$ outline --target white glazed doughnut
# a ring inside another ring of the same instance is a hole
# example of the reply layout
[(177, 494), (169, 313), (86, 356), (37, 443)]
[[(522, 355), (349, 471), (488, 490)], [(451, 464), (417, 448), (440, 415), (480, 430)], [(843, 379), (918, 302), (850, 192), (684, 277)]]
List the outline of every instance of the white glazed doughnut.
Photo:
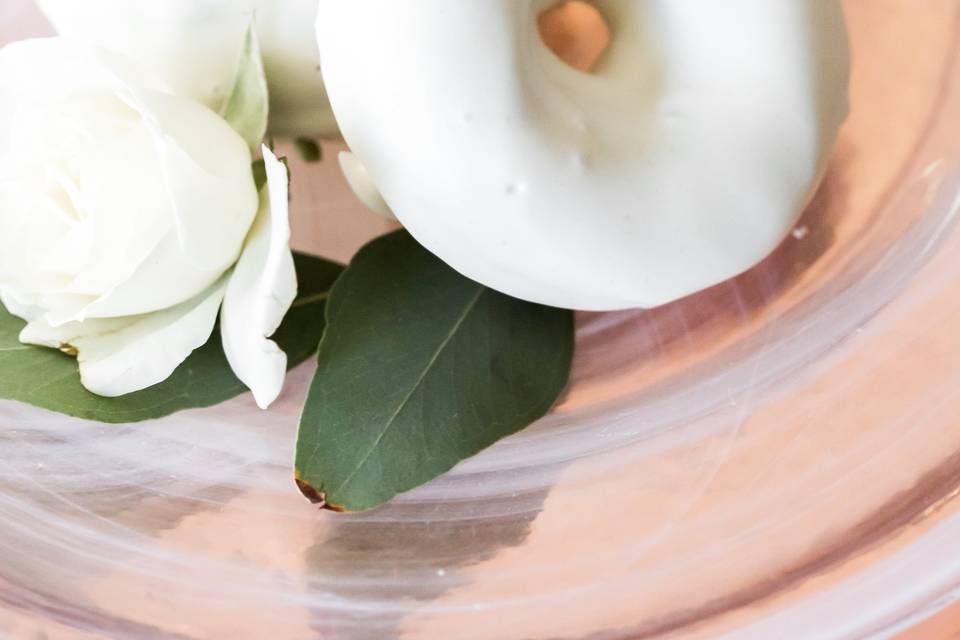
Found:
[(845, 24), (838, 0), (596, 0), (613, 33), (613, 41), (592, 76), (567, 67), (544, 45), (537, 30), (537, 17), (555, 2), (544, 0), (321, 0), (317, 28), (324, 77), (342, 132), (399, 219), (420, 242), (463, 274), (516, 297), (562, 307), (597, 310), (658, 306), (736, 276), (765, 258), (791, 229), (823, 171), (847, 108), (848, 53)]
[(363, 164), (351, 152), (340, 152), (338, 156), (338, 162), (342, 172), (350, 188), (357, 197), (368, 209), (377, 214), (388, 219), (395, 218)]

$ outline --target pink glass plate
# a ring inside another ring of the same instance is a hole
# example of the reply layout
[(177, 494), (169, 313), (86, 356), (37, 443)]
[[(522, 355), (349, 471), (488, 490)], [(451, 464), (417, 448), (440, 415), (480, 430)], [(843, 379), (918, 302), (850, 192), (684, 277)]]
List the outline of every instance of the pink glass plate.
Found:
[[(0, 403), (0, 629), (11, 637), (268, 638), (552, 639), (557, 638), (886, 638), (944, 608), (960, 594), (960, 418), (960, 231), (954, 223), (960, 202), (960, 9), (957, 0), (847, 0), (854, 49), (853, 112), (821, 192), (794, 233), (771, 259), (736, 281), (655, 311), (580, 316), (579, 352), (572, 389), (555, 414), (460, 466), (447, 476), (368, 515), (340, 516), (318, 512), (298, 496), (290, 479), (293, 433), (311, 367), (299, 368), (276, 410), (262, 414), (246, 396), (220, 407), (126, 428), (83, 423), (11, 403)], [(330, 145), (320, 167), (296, 167), (295, 230), (301, 247), (345, 259), (361, 242), (389, 226), (357, 208), (338, 177)], [(0, 41), (44, 30), (25, 0), (5, 0), (0, 8)]]

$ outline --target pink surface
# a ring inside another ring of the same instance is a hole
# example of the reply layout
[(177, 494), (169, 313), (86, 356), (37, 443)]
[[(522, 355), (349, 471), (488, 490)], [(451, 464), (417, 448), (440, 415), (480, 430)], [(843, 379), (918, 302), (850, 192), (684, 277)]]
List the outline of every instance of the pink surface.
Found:
[[(853, 111), (828, 178), (797, 231), (768, 262), (735, 281), (655, 311), (581, 316), (575, 380), (557, 413), (376, 513), (343, 517), (317, 512), (297, 496), (289, 479), (292, 438), (310, 367), (299, 369), (275, 412), (257, 413), (250, 398), (136, 427), (108, 427), (69, 420), (9, 403), (0, 403), (0, 631), (19, 638), (45, 631), (49, 637), (332, 638), (853, 638), (883, 636), (912, 626), (957, 598), (960, 576), (960, 355), (960, 233), (955, 224), (960, 190), (960, 9), (955, 0), (848, 0), (855, 56)], [(342, 258), (387, 225), (359, 209), (343, 186), (329, 149), (324, 165), (295, 168), (295, 229), (299, 246)], [(21, 0), (0, 7), (0, 38), (39, 28)]]

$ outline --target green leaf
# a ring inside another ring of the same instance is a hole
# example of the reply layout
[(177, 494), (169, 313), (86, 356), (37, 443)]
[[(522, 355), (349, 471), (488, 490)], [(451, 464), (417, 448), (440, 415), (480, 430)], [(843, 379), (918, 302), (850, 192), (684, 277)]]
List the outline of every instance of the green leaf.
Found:
[(252, 171), (257, 192), (262, 194), (262, 190), (267, 183), (267, 179), (265, 163), (264, 159), (257, 159), (252, 164)]
[(574, 347), (573, 312), (520, 301), (487, 288), (458, 274), (401, 231), (376, 240), (362, 250), (334, 286), (327, 308), (327, 327), (318, 352), (319, 365), (301, 420), (296, 459), (296, 483), (308, 498), (336, 511), (362, 511), (381, 505), (396, 495), (430, 481), (500, 439), (522, 429), (551, 410), (568, 381)]
[[(80, 383), (76, 360), (55, 350), (19, 344), (18, 336), (25, 323), (0, 306), (0, 398), (22, 402), (71, 416), (108, 423), (127, 423), (159, 418), (184, 409), (213, 406), (245, 392), (246, 387), (235, 378), (223, 354), (219, 332), (215, 331), (209, 342), (196, 351), (164, 382), (142, 391), (119, 398), (104, 398), (88, 392)], [(329, 290), (343, 268), (314, 256), (295, 255), (300, 289), (299, 297), (274, 338), (286, 353), (290, 368), (306, 361), (315, 351), (324, 327), (324, 307)]]
[(254, 25), (252, 21), (246, 34), (231, 92), (220, 113), (230, 125), (247, 143), (252, 150), (258, 149), (264, 138), (268, 126), (269, 106), (269, 92), (260, 48)]
[(314, 140), (308, 138), (300, 137), (295, 140), (295, 146), (302, 161), (309, 163), (314, 163), (319, 162), (322, 158), (322, 148), (319, 143)]

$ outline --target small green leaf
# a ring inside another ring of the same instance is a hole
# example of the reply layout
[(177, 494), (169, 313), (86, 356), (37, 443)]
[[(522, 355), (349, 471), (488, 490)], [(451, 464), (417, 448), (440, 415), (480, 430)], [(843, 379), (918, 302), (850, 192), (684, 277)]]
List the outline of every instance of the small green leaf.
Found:
[(268, 126), (269, 106), (269, 92), (259, 44), (254, 24), (252, 21), (246, 34), (231, 92), (220, 113), (230, 125), (247, 143), (252, 150), (258, 149), (263, 141)]
[(322, 148), (318, 142), (309, 138), (300, 137), (296, 139), (295, 146), (300, 157), (304, 162), (311, 163), (319, 162), (322, 158)]
[(252, 163), (252, 171), (256, 188), (258, 193), (262, 191), (267, 182), (267, 178), (265, 165), (265, 161), (262, 159), (258, 159)]
[[(52, 349), (22, 345), (17, 338), (25, 323), (0, 307), (0, 398), (18, 401), (76, 417), (108, 423), (129, 423), (162, 417), (181, 410), (212, 406), (245, 392), (246, 388), (234, 376), (222, 351), (220, 336), (216, 330), (206, 345), (196, 351), (164, 382), (142, 391), (119, 398), (104, 398), (88, 392), (80, 383), (76, 360)], [(297, 255), (295, 259), (300, 287), (299, 297), (274, 338), (287, 354), (290, 368), (306, 361), (315, 351), (324, 327), (324, 309), (327, 293), (342, 270), (339, 266), (319, 258)]]
[(363, 511), (382, 504), (398, 494), (430, 481), (500, 439), (526, 427), (551, 409), (568, 381), (574, 347), (573, 312), (520, 301), (494, 291), (461, 276), (416, 243), (410, 235), (402, 231), (378, 239), (362, 249), (332, 290), (326, 313), (328, 325), (319, 349), (319, 365), (302, 417), (296, 455), (296, 481), (302, 492), (310, 499), (336, 511)]

